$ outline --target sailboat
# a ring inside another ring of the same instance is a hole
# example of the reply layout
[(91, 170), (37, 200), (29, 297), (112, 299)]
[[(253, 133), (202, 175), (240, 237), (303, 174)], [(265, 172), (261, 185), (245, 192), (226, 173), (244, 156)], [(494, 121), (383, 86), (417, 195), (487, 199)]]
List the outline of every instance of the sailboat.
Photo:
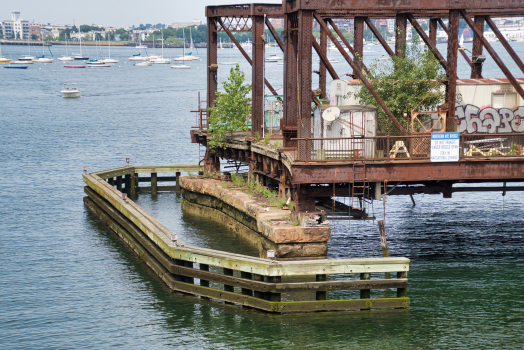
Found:
[(9, 59), (2, 56), (1, 49), (1, 43), (0, 46), (0, 63), (8, 63), (12, 61), (12, 59)]
[(235, 65), (239, 63), (237, 62), (233, 62), (231, 56), (232, 50), (232, 46), (233, 46), (231, 43), (230, 52), (230, 61), (222, 62), (220, 62), (220, 64), (229, 65)]
[(224, 48), (223, 47), (221, 37), (220, 39), (219, 47), (222, 51)]
[(52, 63), (53, 61), (54, 60), (50, 58), (46, 58), (44, 52), (45, 54), (44, 43), (43, 41), (42, 43), (43, 52), (42, 56), (38, 56), (35, 60), (32, 60), (36, 63)]
[(30, 45), (31, 47), (29, 40), (29, 35), (28, 38), (28, 45), (29, 53), (28, 55), (24, 57), (20, 57), (19, 60), (20, 61), (32, 61), (36, 58), (32, 56), (31, 57), (30, 49)]
[(142, 45), (140, 37), (139, 38), (139, 42), (137, 46), (136, 44), (136, 48), (143, 49), (147, 48), (147, 46), (143, 45)]
[(81, 34), (79, 31), (79, 35), (80, 51), (80, 55), (78, 55), (74, 56), (74, 60), (85, 60), (83, 61), (89, 60), (89, 57), (85, 57), (82, 55)]
[(156, 55), (155, 38), (154, 33), (153, 36), (153, 55), (146, 56), (150, 59), (153, 59), (160, 58), (160, 56)]
[(69, 56), (67, 53), (67, 41), (68, 43), (67, 37), (67, 33), (65, 34), (66, 46), (66, 55), (59, 58), (57, 59), (60, 61), (73, 61), (74, 59), (74, 58)]
[(110, 45), (111, 39), (110, 34), (108, 34), (109, 44), (108, 42), (109, 48), (109, 57), (102, 60), (100, 61), (106, 64), (112, 64), (117, 63), (120, 61), (117, 59), (112, 59), (111, 56), (111, 52)]
[[(266, 62), (278, 62), (278, 60), (282, 60), (282, 57), (278, 56), (277, 57), (276, 50), (276, 45), (275, 47), (275, 54), (270, 54), (270, 56), (266, 58)], [(270, 40), (269, 36), (268, 38), (268, 43), (269, 47), (271, 47)]]
[[(192, 68), (191, 65), (187, 65), (182, 63), (178, 65), (175, 65), (171, 66), (171, 68), (176, 69), (190, 69)], [(183, 56), (181, 57), (186, 57), (185, 46), (185, 32), (184, 35), (184, 39)], [(189, 61), (191, 61), (190, 59)]]
[(170, 63), (172, 59), (164, 58), (164, 43), (163, 32), (163, 28), (162, 30), (162, 57), (160, 58), (156, 58), (150, 59), (150, 63), (151, 62), (155, 64), (161, 64)]
[(197, 58), (194, 57), (190, 55), (192, 54), (186, 54), (185, 47), (185, 32), (183, 28), (183, 44), (184, 42), (183, 49), (183, 56), (178, 57), (173, 60), (176, 61), (191, 61)]
[(190, 52), (187, 54), (190, 56), (195, 60), (199, 59), (199, 57), (193, 55), (193, 51), (194, 49), (197, 53), (198, 55), (198, 51), (194, 45), (191, 28), (190, 29)]
[(459, 47), (462, 48), (464, 48), (464, 36), (463, 32), (462, 32), (459, 43)]

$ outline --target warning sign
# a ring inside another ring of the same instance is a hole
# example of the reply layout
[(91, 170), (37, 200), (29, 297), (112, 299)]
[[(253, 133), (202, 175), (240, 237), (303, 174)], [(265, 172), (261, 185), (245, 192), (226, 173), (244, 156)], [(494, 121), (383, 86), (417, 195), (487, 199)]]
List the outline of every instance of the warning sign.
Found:
[(440, 162), (459, 161), (459, 143), (460, 137), (458, 132), (444, 132), (440, 133), (431, 133), (431, 162)]

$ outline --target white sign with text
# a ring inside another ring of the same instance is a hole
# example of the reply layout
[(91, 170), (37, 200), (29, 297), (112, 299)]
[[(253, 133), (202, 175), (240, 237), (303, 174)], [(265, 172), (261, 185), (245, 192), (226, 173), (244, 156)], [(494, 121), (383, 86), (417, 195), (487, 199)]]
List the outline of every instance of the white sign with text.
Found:
[(440, 133), (431, 133), (431, 162), (438, 162), (459, 161), (459, 143), (460, 137), (458, 132), (444, 132)]

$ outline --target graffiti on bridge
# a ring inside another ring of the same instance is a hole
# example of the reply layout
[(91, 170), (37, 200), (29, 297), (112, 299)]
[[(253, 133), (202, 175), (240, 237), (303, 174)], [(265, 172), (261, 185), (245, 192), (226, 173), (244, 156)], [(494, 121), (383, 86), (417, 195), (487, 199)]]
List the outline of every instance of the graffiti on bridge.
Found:
[(489, 134), (512, 133), (520, 133), (524, 132), (524, 107), (522, 106), (514, 109), (504, 108), (497, 109), (490, 107), (483, 108), (482, 111), (479, 107), (470, 105), (456, 107), (455, 116), (458, 122), (457, 131), (461, 133), (472, 134)]

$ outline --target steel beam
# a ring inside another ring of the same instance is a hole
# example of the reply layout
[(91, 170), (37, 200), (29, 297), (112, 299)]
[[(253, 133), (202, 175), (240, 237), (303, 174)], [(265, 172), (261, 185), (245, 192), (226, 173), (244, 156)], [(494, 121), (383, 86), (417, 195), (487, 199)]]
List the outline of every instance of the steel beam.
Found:
[(502, 61), (496, 52), (485, 38), (483, 37), (469, 17), (465, 11), (460, 10), (461, 15), (466, 21), (468, 25), (474, 32), (479, 38), (483, 45), (492, 57), (502, 71), (506, 76), (519, 95), (524, 99), (524, 91), (520, 85)]
[[(354, 20), (354, 60), (357, 65), (359, 71), (362, 71), (363, 59), (363, 53), (364, 43), (363, 45), (364, 37), (364, 17), (355, 17)], [(354, 77), (357, 74), (354, 69), (353, 73)]]
[(438, 19), (434, 18), (431, 18), (429, 24), (429, 38), (431, 42), (435, 47), (437, 43), (437, 31)]
[(387, 115), (398, 129), (403, 135), (407, 135), (407, 133), (401, 125), (396, 118), (373, 88), (369, 82), (366, 78), (358, 69), (358, 67), (355, 63), (349, 56), (335, 37), (328, 28), (326, 24), (322, 18), (316, 13), (314, 13), (315, 18), (320, 25), (326, 30), (328, 35), (332, 41), (336, 45), (338, 49), (353, 69), (353, 70), (357, 72), (357, 77), (361, 80), (363, 84), (370, 92)]
[[(467, 63), (471, 66), (472, 64), (471, 60), (469, 58), (465, 52), (463, 51), (465, 50), (459, 50), (459, 51)], [(447, 33), (447, 34), (449, 38), (449, 31), (447, 27), (443, 22), (441, 18), (437, 19), (438, 22), (441, 26), (443, 30)]]
[(446, 61), (436, 47), (436, 46), (432, 41), (426, 34), (422, 28), (416, 20), (412, 15), (408, 14), (408, 18), (412, 25), (415, 29), (419, 35), (442, 66), (445, 70), (447, 65)]
[[(321, 64), (323, 64), (325, 68), (326, 67), (330, 74), (333, 79), (339, 79), (338, 75), (329, 61), (328, 57), (326, 56), (325, 52), (323, 52), (321, 47), (318, 43), (315, 38), (312, 38), (312, 41), (313, 47), (317, 53), (319, 55)], [(326, 84), (325, 78), (324, 77), (324, 88), (325, 90)], [(321, 89), (322, 87), (322, 81), (321, 83)], [(324, 74), (325, 76), (325, 71)], [(324, 90), (322, 91), (325, 92)]]
[(455, 115), (456, 93), (457, 68), (458, 42), (458, 37), (460, 13), (459, 10), (450, 10), (449, 19), (449, 29), (448, 42), (447, 57), (446, 78), (447, 82), (446, 89), (446, 101), (447, 107), (446, 131), (455, 131), (456, 125)]
[(282, 51), (283, 53), (284, 51), (284, 44), (276, 31), (270, 21), (268, 17), (266, 17), (265, 22), (266, 25), (269, 30)]
[(524, 74), (524, 64), (517, 54), (507, 41), (505, 37), (503, 36), (489, 16), (486, 16), (485, 19), (488, 25), (492, 30), (512, 58)]
[[(253, 66), (253, 62), (251, 58), (245, 51), (241, 45), (237, 40), (229, 29), (225, 27), (222, 19), (218, 17), (218, 21), (224, 30), (231, 40), (239, 50), (251, 66)], [(271, 91), (273, 95), (277, 96), (278, 94), (274, 88), (272, 86), (267, 80), (264, 76), (264, 81), (269, 90)]]
[(253, 15), (273, 17), (277, 18), (283, 16), (283, 9), (281, 4), (241, 4), (237, 5), (208, 6), (206, 6), (206, 17), (249, 17)]
[[(475, 182), (515, 180), (522, 181), (524, 177), (524, 159), (510, 161), (506, 160), (480, 160), (449, 162), (409, 161), (403, 162), (398, 161), (387, 163), (366, 163), (366, 182), (384, 182), (384, 180), (393, 181), (424, 183), (432, 181), (458, 181)], [(291, 168), (293, 184), (316, 184), (349, 183), (353, 178), (353, 167), (352, 163), (331, 165), (319, 164), (308, 165), (294, 163)]]
[(265, 24), (263, 16), (253, 16), (252, 19), (252, 95), (252, 127), (253, 133), (258, 132), (261, 138), (263, 137), (264, 117), (264, 66), (264, 51), (265, 43), (261, 37), (265, 31)]
[[(481, 41), (479, 37), (474, 32), (473, 39), (472, 54), (472, 58), (482, 55), (483, 50), (483, 46)], [(471, 68), (471, 72), (470, 79), (478, 79), (482, 78), (482, 63), (472, 63)], [(485, 21), (484, 16), (475, 16), (474, 20), (474, 24), (476, 27), (478, 32), (483, 36), (484, 30), (484, 25)]]
[[(320, 44), (318, 48), (315, 46), (316, 40), (314, 37), (312, 38), (313, 46), (317, 52), (320, 58), (319, 63), (319, 87), (321, 91), (321, 97), (326, 100), (327, 96), (327, 81), (326, 76), (327, 64), (332, 65), (329, 63), (329, 59), (327, 59), (327, 33), (322, 28), (320, 31)], [(330, 67), (330, 73), (333, 79), (339, 79), (333, 76), (332, 72), (334, 72), (333, 67)]]
[(217, 62), (217, 24), (214, 18), (207, 17), (207, 22), (207, 108), (214, 106), (214, 101), (215, 101), (218, 82), (217, 75), (217, 71), (218, 67)]
[(297, 71), (298, 87), (298, 105), (299, 111), (298, 115), (299, 119), (297, 133), (298, 137), (310, 137), (311, 131), (311, 102), (312, 80), (312, 47), (311, 43), (313, 38), (312, 34), (313, 18), (313, 11), (298, 11), (298, 67)]
[(370, 29), (377, 38), (381, 44), (388, 54), (388, 55), (393, 56), (394, 54), (393, 50), (391, 50), (391, 49), (380, 33), (375, 26), (368, 17), (363, 18)]
[(395, 33), (396, 37), (395, 44), (395, 54), (399, 57), (405, 57), (406, 41), (407, 19), (407, 14), (396, 14), (396, 24)]
[[(285, 16), (285, 21), (284, 46), (285, 50), (284, 55), (284, 116), (281, 122), (283, 131), (290, 130), (297, 127), (298, 101), (297, 95), (298, 91), (297, 82), (297, 63), (298, 41), (298, 22), (296, 13), (291, 13), (286, 15)], [(287, 147), (289, 140), (284, 137), (284, 146)]]

